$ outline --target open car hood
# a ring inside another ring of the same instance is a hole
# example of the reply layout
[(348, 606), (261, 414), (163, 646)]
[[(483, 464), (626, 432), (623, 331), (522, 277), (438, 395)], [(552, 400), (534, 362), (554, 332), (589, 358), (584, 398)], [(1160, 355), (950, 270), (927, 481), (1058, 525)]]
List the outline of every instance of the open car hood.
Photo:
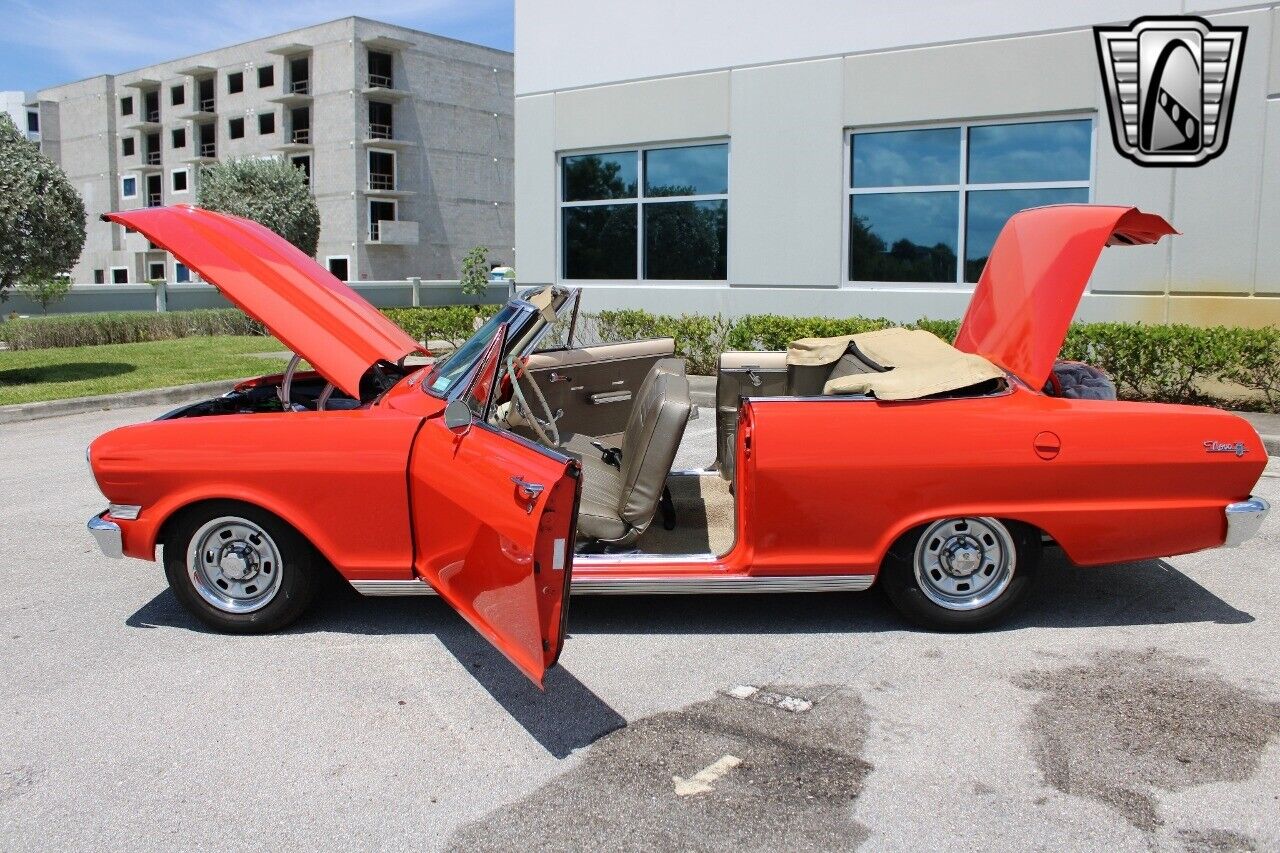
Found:
[(137, 231), (216, 286), (227, 299), (262, 324), (287, 347), (307, 360), (327, 380), (350, 397), (360, 399), (360, 378), (379, 361), (395, 363), (421, 346), (356, 292), (280, 236), (260, 224), (241, 218), (185, 205), (104, 214), (103, 218)]
[(1021, 379), (1034, 389), (1041, 389), (1048, 379), (1089, 278), (1104, 246), (1154, 244), (1163, 236), (1178, 233), (1164, 218), (1131, 207), (1092, 205), (1061, 205), (1024, 210), (1011, 217), (1000, 233), (985, 266), (954, 343), (957, 349), (983, 356)]

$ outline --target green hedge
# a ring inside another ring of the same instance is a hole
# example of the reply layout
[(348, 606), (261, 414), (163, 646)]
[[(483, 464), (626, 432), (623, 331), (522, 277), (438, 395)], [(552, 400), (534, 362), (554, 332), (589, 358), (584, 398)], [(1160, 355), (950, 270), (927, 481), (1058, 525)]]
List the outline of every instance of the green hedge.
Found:
[(57, 315), (9, 320), (0, 323), (0, 339), (16, 350), (130, 343), (209, 335), (265, 335), (263, 327), (237, 309), (207, 309), (203, 310), (161, 313), (141, 311)]
[[(165, 312), (113, 312), (57, 315), (0, 321), (0, 339), (16, 350), (128, 343), (210, 335), (266, 335), (264, 328), (236, 308)], [(386, 309), (384, 313), (416, 339), (422, 341), (443, 340), (458, 344), (472, 334), (476, 309), (470, 306), (448, 306), (444, 307)], [(480, 315), (486, 317), (493, 313), (495, 306), (483, 306)]]
[[(1206, 383), (1219, 382), (1241, 389), (1268, 411), (1280, 411), (1280, 330), (1123, 323), (1073, 324), (1065, 340), (1061, 357), (1091, 363), (1111, 374), (1124, 398), (1180, 402), (1204, 402)], [(714, 375), (719, 354), (726, 350), (782, 350), (794, 339), (858, 333), (895, 325), (885, 318), (786, 317), (777, 315), (751, 315), (732, 320), (723, 317), (655, 315), (638, 309), (580, 314), (574, 343), (611, 342), (651, 337), (672, 337), (692, 373)], [(16, 350), (135, 342), (204, 335), (263, 335), (263, 328), (236, 309), (219, 309), (164, 313), (132, 312), (67, 315), (11, 320), (0, 323), (0, 339)], [(472, 334), (478, 312), (471, 306), (387, 309), (383, 312), (418, 341), (460, 343)], [(958, 330), (958, 321), (921, 319), (912, 325), (951, 341)], [(480, 317), (490, 317), (497, 306), (481, 307)], [(548, 341), (565, 332), (558, 326)]]

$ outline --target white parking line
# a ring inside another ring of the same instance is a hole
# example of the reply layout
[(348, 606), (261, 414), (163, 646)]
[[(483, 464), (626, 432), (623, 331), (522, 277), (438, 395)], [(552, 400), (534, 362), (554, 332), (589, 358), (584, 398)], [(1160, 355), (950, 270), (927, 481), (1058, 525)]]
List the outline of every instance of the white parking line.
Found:
[(678, 796), (687, 796), (710, 792), (712, 788), (712, 783), (716, 782), (732, 769), (740, 765), (742, 760), (732, 755), (726, 754), (688, 779), (677, 776), (673, 776), (675, 792)]

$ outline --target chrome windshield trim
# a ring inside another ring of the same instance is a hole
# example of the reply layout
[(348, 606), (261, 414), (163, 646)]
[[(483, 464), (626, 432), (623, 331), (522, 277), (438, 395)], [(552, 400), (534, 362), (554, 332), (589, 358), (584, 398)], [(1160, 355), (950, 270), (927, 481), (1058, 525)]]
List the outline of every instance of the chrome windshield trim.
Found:
[(1270, 509), (1269, 501), (1252, 495), (1248, 500), (1228, 504), (1224, 510), (1227, 529), (1223, 547), (1236, 547), (1253, 537), (1257, 532)]
[(123, 557), (122, 537), (120, 526), (103, 518), (104, 512), (89, 519), (87, 527), (103, 554), (109, 558), (118, 559)]

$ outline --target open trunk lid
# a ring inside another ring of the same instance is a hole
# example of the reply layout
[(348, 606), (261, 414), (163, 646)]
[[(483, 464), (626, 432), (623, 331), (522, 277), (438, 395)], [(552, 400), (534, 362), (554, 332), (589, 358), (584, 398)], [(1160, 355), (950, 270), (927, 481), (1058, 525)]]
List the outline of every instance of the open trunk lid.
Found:
[(1154, 244), (1163, 236), (1178, 233), (1164, 218), (1131, 207), (1094, 205), (1061, 205), (1024, 210), (1011, 217), (1001, 231), (987, 261), (954, 343), (957, 349), (986, 357), (1038, 390), (1047, 381), (1090, 276), (1104, 246)]
[(241, 218), (185, 205), (104, 214), (103, 219), (137, 231), (218, 288), (227, 299), (262, 324), (286, 346), (307, 360), (326, 380), (351, 397), (360, 400), (360, 380), (369, 368), (381, 361), (396, 363), (406, 355), (422, 349), (417, 342), (357, 293), (287, 241), (260, 224)]

